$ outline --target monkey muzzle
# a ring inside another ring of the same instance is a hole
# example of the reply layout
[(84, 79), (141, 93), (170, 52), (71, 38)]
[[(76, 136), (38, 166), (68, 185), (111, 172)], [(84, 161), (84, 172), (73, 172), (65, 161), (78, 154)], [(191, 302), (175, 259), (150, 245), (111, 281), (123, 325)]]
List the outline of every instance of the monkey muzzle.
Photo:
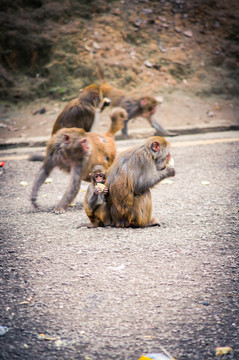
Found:
[(98, 174), (94, 174), (93, 176), (94, 180), (98, 183), (101, 183), (105, 181), (105, 175), (102, 173)]

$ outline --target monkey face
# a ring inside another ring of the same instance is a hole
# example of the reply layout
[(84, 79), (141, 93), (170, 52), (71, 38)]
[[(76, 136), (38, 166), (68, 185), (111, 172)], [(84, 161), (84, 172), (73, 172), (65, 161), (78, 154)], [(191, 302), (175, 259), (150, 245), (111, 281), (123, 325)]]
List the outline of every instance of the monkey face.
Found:
[(100, 183), (104, 184), (105, 182), (105, 174), (101, 173), (97, 173), (93, 175), (93, 178), (96, 183)]
[(143, 114), (141, 115), (144, 116), (146, 118), (148, 118), (155, 114), (157, 105), (157, 101), (153, 98), (149, 96), (142, 98), (141, 101), (141, 105)]

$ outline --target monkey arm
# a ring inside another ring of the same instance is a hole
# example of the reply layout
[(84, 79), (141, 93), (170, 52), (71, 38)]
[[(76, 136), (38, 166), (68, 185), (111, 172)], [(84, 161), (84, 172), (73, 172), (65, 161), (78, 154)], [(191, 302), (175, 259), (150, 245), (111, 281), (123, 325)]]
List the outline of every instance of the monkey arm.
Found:
[(95, 210), (96, 206), (99, 205), (98, 198), (99, 200), (99, 197), (97, 193), (93, 192), (88, 201), (88, 205), (89, 207), (92, 211)]
[(149, 175), (151, 176), (146, 179), (145, 176), (145, 174), (142, 174), (138, 179), (137, 183), (135, 184), (134, 191), (135, 194), (138, 195), (143, 193), (157, 184), (166, 178), (175, 176), (175, 169), (172, 167), (167, 167), (160, 171), (155, 171)]

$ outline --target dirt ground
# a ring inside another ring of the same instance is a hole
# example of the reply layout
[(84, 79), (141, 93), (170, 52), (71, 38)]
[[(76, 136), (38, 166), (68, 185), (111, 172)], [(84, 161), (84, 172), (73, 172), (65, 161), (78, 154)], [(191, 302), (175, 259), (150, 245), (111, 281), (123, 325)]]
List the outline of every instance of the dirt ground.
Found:
[[(175, 131), (182, 134), (208, 131), (213, 129), (220, 130), (239, 127), (239, 106), (235, 99), (230, 99), (226, 100), (216, 97), (211, 97), (205, 100), (187, 95), (182, 91), (177, 91), (165, 98), (160, 98), (161, 104), (159, 104), (156, 114), (157, 120), (165, 129)], [(45, 98), (34, 101), (27, 105), (12, 105), (10, 109), (6, 110), (1, 114), (0, 123), (0, 142), (5, 143), (7, 139), (15, 138), (20, 141), (30, 137), (50, 137), (52, 127), (59, 113), (64, 107), (66, 103), (57, 101), (50, 101)], [(133, 138), (139, 138), (153, 135), (155, 131), (147, 121), (143, 118), (138, 118), (130, 121), (128, 126), (129, 132), (129, 136)], [(109, 117), (110, 109), (106, 109), (101, 115), (99, 124), (96, 126), (95, 131), (101, 133), (105, 132), (108, 128), (110, 124), (110, 119)], [(43, 114), (38, 113), (34, 115), (34, 113), (42, 109), (46, 109)], [(120, 131), (116, 137), (120, 139)]]

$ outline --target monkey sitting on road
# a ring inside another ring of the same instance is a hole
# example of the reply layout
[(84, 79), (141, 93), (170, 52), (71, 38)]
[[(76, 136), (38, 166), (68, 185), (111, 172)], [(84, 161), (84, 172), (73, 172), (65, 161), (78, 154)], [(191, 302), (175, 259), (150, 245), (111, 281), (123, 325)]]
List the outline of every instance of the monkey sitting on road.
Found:
[(159, 225), (152, 216), (152, 204), (150, 188), (164, 179), (175, 175), (175, 171), (170, 162), (171, 156), (169, 150), (169, 144), (164, 138), (155, 136), (148, 138), (144, 145), (137, 146), (125, 151), (117, 156), (117, 158), (108, 171), (106, 185), (110, 191), (107, 200), (112, 220), (116, 227), (142, 227)]
[(70, 173), (70, 182), (62, 198), (53, 211), (57, 213), (61, 213), (65, 211), (78, 193), (80, 188), (81, 180), (91, 181), (91, 179), (89, 175), (93, 167), (98, 164), (102, 164), (107, 170), (114, 160), (116, 155), (116, 147), (114, 139), (115, 133), (123, 128), (124, 121), (128, 118), (125, 110), (121, 108), (115, 108), (111, 114), (111, 123), (110, 127), (106, 133), (101, 135), (91, 132), (86, 133), (83, 129), (75, 128), (62, 128), (52, 136), (47, 145), (46, 153), (43, 164), (38, 173), (34, 182), (32, 190), (31, 199), (32, 204), (37, 208), (37, 195), (41, 186), (54, 168), (59, 167), (60, 169)]
[(109, 210), (106, 201), (106, 196), (108, 193), (108, 189), (105, 185), (106, 177), (106, 171), (104, 167), (100, 165), (96, 165), (93, 169), (92, 175), (91, 182), (88, 187), (86, 193), (84, 200), (84, 208), (87, 215), (92, 224), (87, 227), (107, 226), (111, 226), (111, 222)]

